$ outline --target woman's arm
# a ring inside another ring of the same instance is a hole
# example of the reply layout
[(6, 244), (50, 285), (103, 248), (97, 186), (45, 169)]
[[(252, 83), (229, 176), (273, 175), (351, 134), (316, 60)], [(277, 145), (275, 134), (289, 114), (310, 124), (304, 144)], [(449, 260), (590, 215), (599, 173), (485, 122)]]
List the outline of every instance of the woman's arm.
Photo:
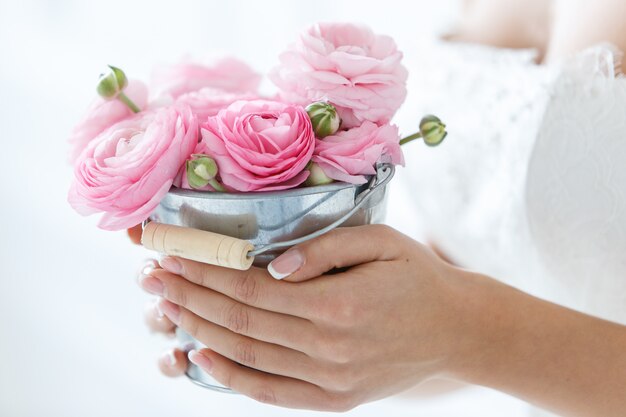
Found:
[[(482, 275), (455, 268), (418, 243), (386, 226), (368, 226), (340, 229), (289, 250), (271, 264), (272, 275), (285, 278), (277, 281), (265, 269), (253, 268), (248, 271), (235, 271), (176, 258), (168, 258), (140, 281), (145, 289), (164, 298), (158, 307), (174, 325), (180, 326), (210, 348), (189, 354), (191, 360), (212, 374), (219, 382), (253, 398), (285, 407), (340, 411), (397, 393), (428, 379), (441, 376), (496, 388), (567, 416), (623, 416), (626, 409), (626, 327), (590, 317), (538, 299)], [(341, 267), (341, 273), (324, 274)]]
[[(622, 52), (626, 52), (626, 2), (622, 0), (555, 0), (552, 27), (547, 56), (547, 61), (562, 59), (572, 55), (577, 52), (600, 42), (610, 42), (616, 45)], [(622, 67), (626, 69), (626, 60), (622, 60)]]
[(594, 416), (605, 417), (626, 415), (626, 327), (621, 325), (598, 319), (536, 298), (486, 277), (473, 274), (470, 278), (460, 282), (457, 289), (464, 293), (463, 300), (476, 324), (474, 332), (479, 335), (480, 342), (468, 356), (457, 358), (458, 362), (451, 369), (450, 376), (471, 383), (488, 386), (503, 391), (547, 409), (566, 416)]

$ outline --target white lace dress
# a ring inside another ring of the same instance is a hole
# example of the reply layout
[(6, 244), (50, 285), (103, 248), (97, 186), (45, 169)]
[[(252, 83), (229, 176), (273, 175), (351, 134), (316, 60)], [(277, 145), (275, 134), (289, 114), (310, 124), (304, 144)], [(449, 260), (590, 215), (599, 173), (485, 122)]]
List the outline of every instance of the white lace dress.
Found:
[(484, 273), (545, 299), (600, 317), (626, 324), (626, 78), (621, 77), (615, 64), (621, 61), (611, 45), (598, 45), (559, 65), (539, 66), (533, 63), (534, 52), (530, 50), (505, 50), (476, 45), (430, 42), (420, 46), (417, 59), (408, 61), (413, 75), (409, 82), (409, 99), (397, 121), (405, 131), (417, 126), (416, 114), (435, 113), (447, 122), (450, 134), (439, 148), (426, 148), (415, 144), (405, 149), (407, 167), (399, 170), (393, 186), (389, 219), (391, 224), (419, 238), (435, 241), (458, 264)]

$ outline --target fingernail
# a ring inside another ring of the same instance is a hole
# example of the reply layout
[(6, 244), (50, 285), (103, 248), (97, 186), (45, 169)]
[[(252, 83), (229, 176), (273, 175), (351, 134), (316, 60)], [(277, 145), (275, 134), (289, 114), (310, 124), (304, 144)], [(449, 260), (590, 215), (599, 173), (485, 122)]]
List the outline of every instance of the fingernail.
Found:
[(180, 321), (180, 310), (179, 306), (166, 300), (160, 299), (157, 305), (164, 315), (168, 317), (174, 324), (178, 325)]
[(137, 281), (140, 283), (147, 276), (156, 268), (156, 261), (152, 259), (146, 261), (137, 274)]
[(270, 274), (277, 280), (281, 280), (295, 272), (304, 264), (304, 256), (298, 249), (291, 249), (281, 255), (272, 261), (267, 267)]
[(174, 274), (180, 274), (182, 271), (182, 266), (180, 262), (176, 259), (172, 257), (164, 257), (160, 262), (161, 267), (166, 270)]
[(192, 350), (188, 352), (188, 357), (191, 362), (200, 367), (207, 373), (212, 373), (213, 363), (209, 358), (199, 352), (195, 350)]
[(162, 281), (152, 275), (148, 275), (142, 279), (140, 283), (142, 288), (148, 292), (158, 296), (162, 296), (164, 292), (164, 285)]
[(164, 314), (160, 307), (159, 302), (159, 300), (158, 299), (155, 303), (154, 308), (156, 312), (157, 316), (158, 319), (162, 319), (164, 316)]
[(172, 348), (164, 354), (162, 358), (165, 364), (166, 364), (171, 367), (175, 366), (177, 362), (175, 352)]

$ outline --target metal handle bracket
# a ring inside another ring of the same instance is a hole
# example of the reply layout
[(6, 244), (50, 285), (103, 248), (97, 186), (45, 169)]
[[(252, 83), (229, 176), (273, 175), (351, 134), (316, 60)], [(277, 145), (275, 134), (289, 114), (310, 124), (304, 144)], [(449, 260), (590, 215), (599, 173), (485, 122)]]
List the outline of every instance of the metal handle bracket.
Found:
[(393, 177), (395, 173), (395, 168), (393, 164), (387, 163), (381, 163), (376, 166), (377, 174), (371, 178), (367, 188), (356, 196), (355, 201), (355, 206), (343, 216), (327, 226), (307, 235), (287, 241), (277, 242), (264, 245), (254, 249), (248, 253), (248, 257), (253, 257), (271, 250), (279, 249), (293, 246), (318, 237), (338, 227), (345, 222), (351, 217), (378, 191), (386, 186)]

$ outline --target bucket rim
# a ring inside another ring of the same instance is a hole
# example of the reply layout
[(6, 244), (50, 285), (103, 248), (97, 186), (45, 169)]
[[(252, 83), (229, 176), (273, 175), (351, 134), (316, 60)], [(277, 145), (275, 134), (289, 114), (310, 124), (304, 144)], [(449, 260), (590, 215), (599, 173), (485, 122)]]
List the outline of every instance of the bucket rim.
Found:
[(325, 194), (337, 192), (347, 189), (352, 188), (356, 190), (367, 186), (368, 182), (361, 184), (354, 184), (343, 182), (335, 182), (330, 184), (298, 188), (294, 188), (286, 190), (259, 192), (227, 192), (201, 191), (171, 187), (167, 194), (182, 197), (189, 197), (198, 199), (217, 200), (239, 200), (268, 199), (297, 197), (319, 194)]

